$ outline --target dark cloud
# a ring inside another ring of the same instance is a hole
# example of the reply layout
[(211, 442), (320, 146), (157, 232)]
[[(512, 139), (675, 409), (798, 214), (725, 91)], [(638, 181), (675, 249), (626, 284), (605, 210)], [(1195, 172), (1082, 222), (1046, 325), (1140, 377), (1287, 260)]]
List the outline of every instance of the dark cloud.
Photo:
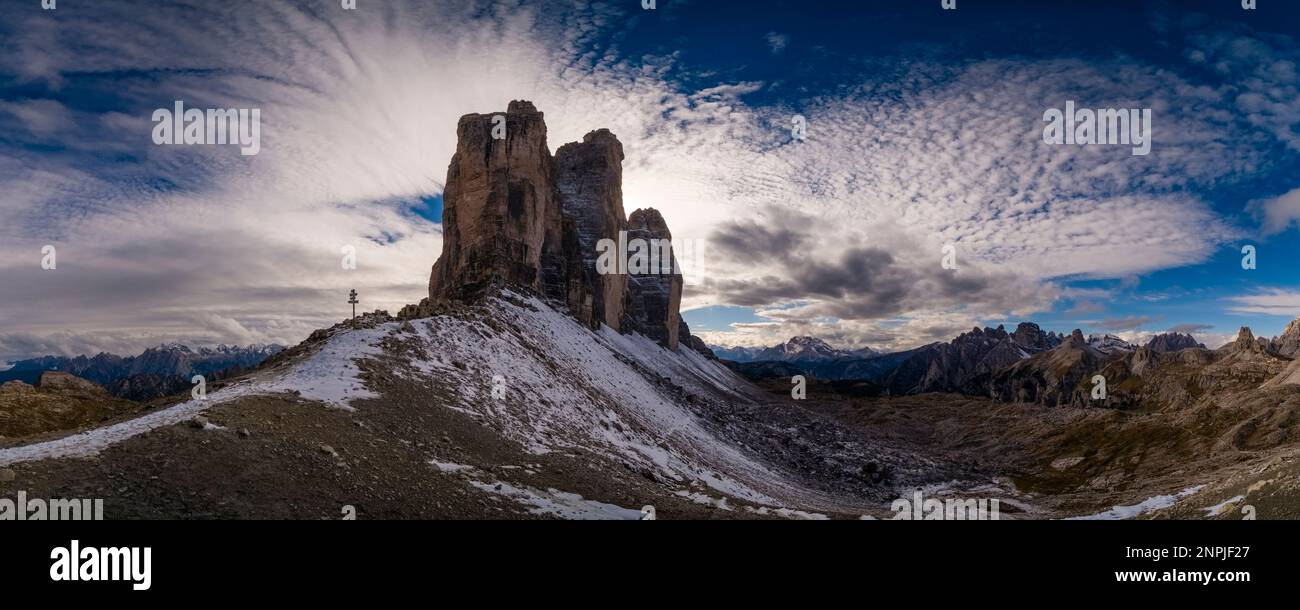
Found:
[[(715, 278), (706, 286), (728, 304), (763, 308), (782, 303), (813, 301), (812, 313), (847, 320), (877, 319), (911, 312), (952, 307), (973, 307), (984, 310), (1005, 311), (1025, 305), (1024, 283), (1015, 274), (989, 272), (972, 265), (959, 266), (957, 270), (943, 269), (939, 252), (926, 254), (917, 244), (854, 245), (828, 255), (820, 255), (813, 235), (822, 230), (826, 238), (839, 235), (832, 228), (806, 219), (792, 219), (805, 228), (803, 232), (789, 229), (787, 224), (768, 227), (752, 221), (734, 222), (722, 225), (710, 237), (711, 242), (719, 245), (717, 253), (728, 258), (728, 264), (739, 265), (760, 261), (773, 266), (769, 274), (747, 279)], [(765, 315), (779, 316), (779, 312), (769, 312)]]

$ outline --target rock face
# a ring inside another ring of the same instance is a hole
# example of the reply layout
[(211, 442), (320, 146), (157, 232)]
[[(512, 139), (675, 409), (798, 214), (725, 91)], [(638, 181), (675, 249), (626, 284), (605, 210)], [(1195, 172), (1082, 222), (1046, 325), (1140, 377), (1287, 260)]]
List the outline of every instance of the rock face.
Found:
[(610, 131), (602, 129), (587, 134), (581, 143), (564, 144), (556, 153), (557, 181), (564, 213), (572, 219), (580, 258), (580, 275), (584, 284), (591, 287), (590, 316), (586, 315), (586, 304), (569, 304), (581, 320), (601, 323), (620, 331), (629, 277), (624, 274), (597, 274), (597, 243), (603, 239), (618, 241), (620, 231), (625, 231), (627, 222), (622, 203), (621, 166), (624, 156), (621, 144)]
[(1235, 341), (1224, 346), (1217, 351), (1226, 355), (1247, 354), (1263, 354), (1267, 351), (1265, 345), (1255, 339), (1250, 328), (1244, 326), (1240, 328), (1238, 336)]
[(1146, 347), (1151, 350), (1158, 353), (1175, 352), (1183, 349), (1192, 348), (1196, 348), (1205, 349), (1204, 345), (1196, 341), (1193, 336), (1189, 334), (1173, 333), (1158, 334), (1147, 342)]
[[(934, 345), (932, 349), (922, 350), (905, 360), (884, 382), (891, 394), (968, 391), (982, 379), (1023, 359), (1060, 345), (1063, 339), (1057, 333), (1045, 333), (1034, 323), (1021, 323), (1014, 333), (1008, 333), (1002, 325), (996, 328), (974, 328), (969, 332), (960, 335), (950, 343)], [(975, 393), (983, 393), (984, 389), (974, 389)]]
[[(671, 251), (671, 234), (661, 214), (651, 207), (625, 216), (622, 199), (622, 144), (605, 128), (588, 133), (581, 142), (565, 144), (552, 157), (547, 146), (545, 118), (529, 101), (513, 101), (504, 114), (469, 114), (459, 120), (457, 149), (450, 163), (444, 195), (443, 250), (430, 275), (428, 300), (402, 308), (398, 318), (428, 317), (448, 303), (475, 301), (501, 286), (518, 286), (565, 305), (573, 316), (594, 329), (603, 324), (620, 332), (639, 332), (674, 350), (680, 342), (712, 358), (712, 352), (685, 328), (680, 313), (683, 280)], [(652, 247), (662, 239), (671, 272), (638, 272), (636, 248), (623, 246), (639, 239)], [(611, 273), (597, 265), (603, 254), (630, 262)], [(614, 252), (598, 247), (603, 239), (619, 246)], [(501, 130), (499, 117), (504, 117), (504, 135)]]
[(1089, 336), (1087, 341), (1092, 347), (1101, 352), (1107, 354), (1125, 354), (1130, 353), (1136, 349), (1136, 347), (1119, 337), (1109, 334), (1099, 336), (1095, 335)]
[[(547, 144), (544, 117), (530, 102), (514, 101), (502, 114), (472, 114), (461, 117), (457, 128), (458, 146), (449, 166), (444, 194), (443, 251), (432, 271), (429, 290), (431, 300), (466, 300), (480, 297), (491, 287), (502, 284), (519, 285), (554, 297), (564, 284), (563, 221), (553, 162)], [(492, 131), (502, 132), (499, 117), (504, 117), (504, 137), (497, 139)]]
[(1018, 345), (1028, 349), (1040, 351), (1054, 348), (1061, 343), (1062, 337), (1054, 332), (1044, 332), (1039, 325), (1029, 322), (1021, 322), (1012, 335), (1012, 340)]
[[(670, 349), (675, 349), (678, 342), (679, 315), (683, 284), (683, 279), (673, 254), (668, 249), (669, 266), (664, 266), (662, 260), (656, 261), (652, 255), (649, 266), (650, 273), (628, 274), (627, 303), (625, 314), (625, 324), (629, 330), (635, 330), (658, 341)], [(653, 208), (634, 211), (628, 220), (627, 240), (630, 244), (635, 240), (641, 240), (649, 246), (651, 255), (662, 250), (654, 244), (671, 243), (671, 234), (661, 214)]]
[(1300, 318), (1289, 322), (1282, 335), (1273, 338), (1270, 342), (1270, 348), (1273, 352), (1286, 357), (1294, 358), (1300, 355)]
[(987, 395), (1004, 402), (1020, 402), (1051, 406), (1066, 406), (1085, 407), (1090, 405), (1089, 390), (1090, 376), (1104, 365), (1107, 356), (1085, 341), (1080, 330), (1076, 329), (1062, 344), (1052, 349), (1019, 361), (1013, 365), (977, 381)]

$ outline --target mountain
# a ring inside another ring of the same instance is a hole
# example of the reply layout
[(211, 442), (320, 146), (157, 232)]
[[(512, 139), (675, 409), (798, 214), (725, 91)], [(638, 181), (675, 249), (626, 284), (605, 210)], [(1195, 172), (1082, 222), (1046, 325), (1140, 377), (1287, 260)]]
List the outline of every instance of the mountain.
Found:
[(1084, 383), (1090, 380), (1091, 373), (1100, 369), (1108, 355), (1099, 350), (1077, 329), (1057, 347), (1017, 361), (1005, 368), (986, 373), (968, 384), (968, 388), (1005, 402), (1017, 402), (1053, 406), (1066, 405), (1079, 407), (1087, 406), (1088, 388)]
[(710, 349), (715, 353), (717, 357), (723, 360), (739, 363), (744, 363), (753, 362), (759, 360), (758, 355), (769, 348), (763, 347), (727, 346), (709, 345)]
[(811, 363), (850, 359), (865, 359), (880, 355), (877, 351), (867, 347), (851, 350), (836, 349), (821, 339), (808, 336), (801, 336), (792, 338), (783, 344), (764, 348), (760, 347), (734, 347), (710, 346), (721, 359), (737, 362), (755, 362), (762, 361)]
[(79, 356), (72, 358), (49, 356), (19, 361), (9, 369), (0, 373), (0, 383), (12, 380), (20, 380), (33, 385), (45, 371), (63, 371), (104, 386), (114, 396), (131, 400), (144, 401), (172, 394), (190, 387), (192, 375), (204, 375), (209, 381), (254, 367), (285, 348), (278, 345), (252, 345), (244, 347), (225, 345), (195, 348), (173, 343), (147, 349), (138, 356), (123, 357), (103, 352), (93, 357)]
[(822, 362), (841, 359), (869, 357), (878, 353), (868, 348), (849, 351), (834, 348), (822, 340), (808, 336), (792, 337), (786, 344), (771, 347), (761, 351), (757, 355), (756, 360), (790, 362)]
[(1152, 351), (1160, 353), (1171, 352), (1175, 352), (1183, 349), (1194, 348), (1205, 349), (1206, 346), (1196, 341), (1191, 334), (1183, 334), (1175, 332), (1159, 334), (1150, 339), (1145, 346)]
[(1014, 332), (1008, 333), (1003, 326), (982, 329), (976, 328), (960, 335), (949, 343), (939, 343), (917, 352), (902, 362), (883, 382), (889, 392), (896, 395), (932, 392), (959, 392), (966, 388), (972, 379), (995, 372), (1042, 351), (1052, 349), (1061, 344), (1061, 336), (1053, 332), (1044, 333), (1038, 325), (1026, 322), (1019, 324)]
[[(682, 277), (671, 247), (672, 236), (660, 212), (652, 208), (639, 209), (624, 217), (621, 187), (623, 150), (617, 138), (605, 128), (588, 133), (580, 143), (565, 144), (552, 156), (549, 151), (544, 116), (530, 101), (511, 101), (505, 113), (469, 114), (458, 120), (456, 150), (449, 165), (444, 196), (442, 253), (430, 273), (428, 298), (399, 312), (399, 318), (427, 317), (449, 303), (474, 303), (508, 285), (523, 288), (565, 305), (578, 320), (596, 330), (601, 324), (619, 332), (638, 332), (673, 350), (684, 337), (691, 348), (711, 358), (713, 353), (691, 335), (680, 315)], [(614, 270), (601, 269), (600, 243), (616, 244)], [(494, 118), (504, 116), (504, 138), (492, 137)], [(648, 257), (648, 270), (631, 268), (639, 253)], [(633, 245), (646, 246), (650, 251), (633, 252)]]
[(1282, 356), (1293, 358), (1300, 356), (1300, 317), (1288, 323), (1281, 336), (1273, 337), (1269, 342), (1269, 346), (1272, 351)]
[(1099, 352), (1106, 354), (1112, 354), (1129, 353), (1135, 350), (1136, 346), (1114, 335), (1106, 334), (1101, 336), (1095, 335), (1090, 335), (1087, 340), (1088, 344)]

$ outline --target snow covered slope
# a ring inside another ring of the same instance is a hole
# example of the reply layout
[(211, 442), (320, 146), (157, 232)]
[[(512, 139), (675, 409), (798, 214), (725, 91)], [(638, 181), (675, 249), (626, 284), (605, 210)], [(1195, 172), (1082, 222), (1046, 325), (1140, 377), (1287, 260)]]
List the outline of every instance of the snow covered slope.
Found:
[[(455, 388), (456, 408), (480, 417), (482, 422), (536, 454), (579, 448), (599, 452), (616, 462), (652, 470), (665, 480), (706, 486), (718, 493), (764, 505), (803, 507), (841, 504), (807, 489), (798, 482), (722, 436), (703, 414), (728, 403), (761, 401), (762, 392), (721, 365), (683, 346), (671, 352), (641, 335), (621, 335), (606, 328), (595, 333), (537, 299), (508, 295), (490, 302), (490, 314), (479, 317), (440, 316), (411, 322), (409, 326), (393, 322), (380, 328), (391, 335), (392, 351), (403, 356), (380, 360), (401, 375), (436, 379)], [(425, 358), (410, 358), (411, 353), (425, 354)]]

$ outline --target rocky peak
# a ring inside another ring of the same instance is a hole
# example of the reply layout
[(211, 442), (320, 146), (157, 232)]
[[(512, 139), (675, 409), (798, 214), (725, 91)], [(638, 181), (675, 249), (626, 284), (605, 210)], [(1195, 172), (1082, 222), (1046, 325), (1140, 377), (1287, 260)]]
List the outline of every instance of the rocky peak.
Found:
[(1087, 344), (1086, 340), (1080, 329), (1074, 329), (1066, 343), (1074, 347), (1081, 347)]
[[(639, 240), (648, 245), (651, 259), (647, 266), (650, 272), (642, 274), (629, 273), (624, 321), (629, 330), (635, 330), (658, 341), (670, 349), (675, 349), (678, 342), (679, 311), (683, 285), (683, 280), (671, 250), (667, 251), (668, 261), (659, 260), (661, 249), (655, 244), (664, 244), (671, 248), (671, 234), (661, 214), (653, 208), (635, 210), (628, 218), (627, 241)], [(661, 273), (668, 269), (672, 273)]]
[[(398, 317), (407, 318), (431, 315), (443, 302), (476, 300), (500, 285), (520, 287), (566, 305), (573, 316), (593, 327), (603, 324), (621, 332), (639, 332), (675, 350), (683, 330), (679, 312), (683, 280), (671, 253), (671, 234), (661, 214), (652, 208), (636, 211), (625, 219), (621, 191), (623, 148), (617, 137), (606, 129), (591, 131), (580, 142), (561, 145), (553, 158), (547, 149), (545, 117), (530, 102), (514, 101), (505, 112), (505, 138), (492, 138), (500, 114), (470, 114), (459, 119), (457, 148), (449, 166), (444, 194), (443, 250), (430, 275), (428, 301), (403, 308)], [(641, 274), (634, 263), (617, 273), (598, 273), (599, 243), (607, 239), (619, 245), (616, 255), (637, 261), (638, 249), (626, 245), (642, 239), (653, 259), (663, 250), (653, 247), (662, 240), (671, 272), (661, 273), (658, 267)]]
[(1146, 348), (1158, 353), (1173, 352), (1189, 348), (1206, 348), (1203, 344), (1197, 342), (1191, 334), (1185, 334), (1174, 332), (1157, 335), (1151, 338), (1146, 344)]
[(1227, 346), (1228, 351), (1235, 352), (1264, 352), (1263, 348), (1256, 340), (1250, 328), (1244, 326), (1240, 328), (1239, 333), (1235, 341)]
[(1269, 343), (1269, 346), (1272, 351), (1280, 355), (1293, 358), (1300, 356), (1300, 317), (1289, 322), (1281, 335), (1272, 339)]
[(513, 101), (504, 115), (504, 138), (493, 138), (494, 128), (500, 135), (498, 114), (469, 114), (460, 118), (457, 128), (457, 147), (449, 166), (444, 194), (443, 249), (430, 277), (429, 291), (431, 300), (460, 300), (477, 298), (493, 285), (510, 284), (525, 287), (554, 297), (563, 285), (563, 217), (556, 184), (554, 162), (547, 147), (545, 118), (530, 102)]
[(1117, 336), (1109, 334), (1099, 336), (1091, 334), (1088, 338), (1088, 344), (1099, 351), (1106, 354), (1119, 353), (1128, 353), (1134, 350), (1135, 346)]
[(1053, 348), (1060, 344), (1062, 338), (1055, 333), (1044, 332), (1039, 325), (1031, 322), (1021, 322), (1016, 328), (1011, 337), (1016, 344), (1022, 347), (1033, 350), (1044, 350)]
[(839, 352), (824, 341), (810, 336), (798, 336), (790, 339), (783, 347), (785, 359), (790, 360), (801, 360), (830, 359), (839, 356)]
[(590, 314), (585, 305), (570, 301), (570, 307), (582, 320), (595, 324), (601, 323), (620, 331), (628, 280), (626, 274), (597, 274), (597, 242), (603, 239), (618, 241), (620, 231), (626, 230), (627, 222), (622, 204), (621, 165), (624, 158), (623, 149), (616, 136), (605, 128), (587, 133), (582, 142), (565, 144), (555, 154), (557, 184), (564, 213), (572, 219), (580, 264), (579, 274), (586, 285), (592, 286)]

